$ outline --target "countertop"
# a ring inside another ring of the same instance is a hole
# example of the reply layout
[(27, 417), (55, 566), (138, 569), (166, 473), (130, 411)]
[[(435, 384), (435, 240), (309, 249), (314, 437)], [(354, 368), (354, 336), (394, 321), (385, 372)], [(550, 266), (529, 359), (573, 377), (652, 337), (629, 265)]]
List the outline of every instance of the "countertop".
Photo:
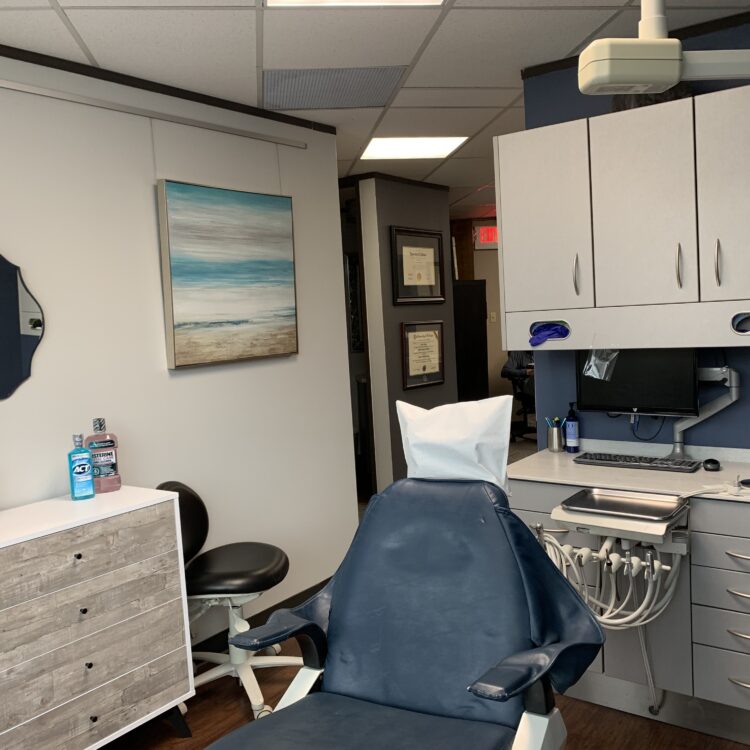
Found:
[(750, 478), (750, 463), (724, 462), (719, 472), (707, 472), (702, 468), (693, 473), (685, 473), (651, 470), (581, 465), (573, 463), (574, 454), (554, 453), (544, 450), (509, 465), (507, 475), (510, 480), (518, 480), (582, 486), (629, 491), (679, 495), (692, 495), (741, 502), (750, 502), (750, 490), (744, 490), (737, 494), (733, 488), (738, 475), (742, 478)]
[(0, 548), (12, 545), (38, 537), (64, 530), (149, 506), (175, 498), (176, 493), (161, 490), (124, 486), (119, 491), (100, 494), (89, 500), (73, 501), (69, 495), (24, 505), (0, 511)]

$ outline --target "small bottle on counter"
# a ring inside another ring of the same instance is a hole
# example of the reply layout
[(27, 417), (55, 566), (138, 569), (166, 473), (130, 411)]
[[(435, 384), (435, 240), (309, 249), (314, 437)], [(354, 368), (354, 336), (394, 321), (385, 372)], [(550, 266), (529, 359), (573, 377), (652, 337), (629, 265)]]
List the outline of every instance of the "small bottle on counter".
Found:
[(116, 434), (106, 432), (105, 418), (94, 418), (93, 423), (93, 433), (86, 438), (85, 445), (91, 452), (92, 456), (95, 489), (97, 493), (104, 493), (119, 490), (121, 486), (121, 478), (118, 467), (118, 459), (117, 455), (118, 441)]
[(569, 453), (578, 453), (580, 448), (579, 423), (574, 407), (574, 402), (569, 403), (570, 408), (564, 424), (565, 432), (565, 450)]
[(68, 454), (68, 465), (71, 495), (72, 500), (83, 500), (93, 498), (95, 494), (92, 457), (91, 451), (83, 446), (83, 434), (73, 434), (73, 441), (74, 447)]

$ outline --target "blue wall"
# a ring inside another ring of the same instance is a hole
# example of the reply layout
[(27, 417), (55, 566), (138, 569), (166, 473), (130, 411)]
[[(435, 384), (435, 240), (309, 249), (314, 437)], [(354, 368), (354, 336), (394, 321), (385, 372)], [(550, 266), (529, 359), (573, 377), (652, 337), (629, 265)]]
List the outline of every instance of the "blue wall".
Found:
[[(526, 118), (526, 128), (533, 128), (612, 112), (612, 97), (584, 96), (578, 91), (576, 66), (525, 79), (524, 83)], [(726, 363), (739, 370), (746, 395), (728, 409), (686, 433), (686, 444), (716, 447), (750, 448), (750, 348), (734, 348), (723, 350), (699, 350), (699, 365), (707, 366)], [(575, 356), (574, 352), (536, 351), (535, 358), (537, 416), (542, 425), (544, 416), (564, 416), (568, 410), (568, 403), (575, 400), (576, 392)], [(628, 417), (611, 418), (599, 413), (582, 413), (581, 418), (581, 433), (584, 438), (639, 442), (632, 433)], [(728, 29), (683, 40), (683, 47), (688, 50), (733, 49), (750, 47), (750, 23)], [(741, 80), (690, 84), (697, 94), (747, 84)], [(654, 435), (662, 419), (641, 418), (638, 433), (644, 437)], [(667, 418), (661, 431), (655, 438), (655, 442), (672, 442), (672, 420)], [(712, 386), (701, 386), (700, 398), (704, 403), (721, 393), (723, 389)], [(546, 448), (546, 431), (539, 429), (539, 448)]]

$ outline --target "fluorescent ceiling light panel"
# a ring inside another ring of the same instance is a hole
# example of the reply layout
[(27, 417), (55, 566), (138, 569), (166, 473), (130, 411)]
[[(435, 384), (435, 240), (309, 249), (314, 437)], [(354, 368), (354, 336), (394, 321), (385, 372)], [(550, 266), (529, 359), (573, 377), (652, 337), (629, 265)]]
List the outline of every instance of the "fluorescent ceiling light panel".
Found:
[(467, 140), (467, 137), (383, 137), (371, 139), (361, 159), (426, 159), (443, 158), (448, 156)]
[(266, 7), (307, 7), (336, 6), (340, 7), (351, 6), (359, 7), (368, 6), (437, 6), (442, 5), (443, 0), (266, 0)]

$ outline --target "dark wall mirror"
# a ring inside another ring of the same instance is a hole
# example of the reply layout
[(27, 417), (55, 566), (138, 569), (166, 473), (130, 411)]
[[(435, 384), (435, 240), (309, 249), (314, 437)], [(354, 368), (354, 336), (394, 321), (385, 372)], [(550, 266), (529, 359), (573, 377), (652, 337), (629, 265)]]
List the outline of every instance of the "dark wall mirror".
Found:
[(10, 262), (0, 255), (0, 399), (8, 398), (30, 375), (32, 358), (44, 333), (44, 320), (41, 307), (24, 283), (20, 268)]

